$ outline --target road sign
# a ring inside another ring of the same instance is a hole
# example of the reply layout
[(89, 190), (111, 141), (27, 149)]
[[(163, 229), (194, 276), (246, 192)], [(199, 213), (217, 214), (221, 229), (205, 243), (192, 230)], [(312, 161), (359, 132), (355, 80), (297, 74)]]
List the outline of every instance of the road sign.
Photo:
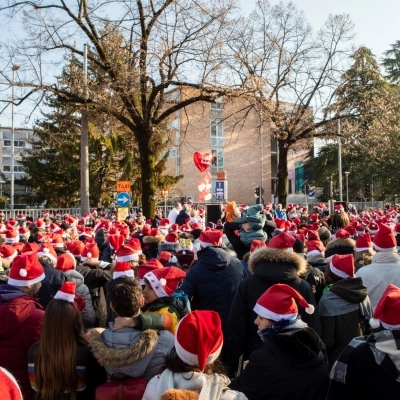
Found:
[(120, 192), (117, 196), (116, 201), (117, 201), (118, 207), (126, 207), (129, 205), (130, 201), (130, 197), (128, 193), (124, 192)]
[(124, 221), (129, 215), (129, 208), (125, 207), (121, 208), (118, 208), (118, 210), (117, 217), (119, 221)]
[(308, 193), (308, 197), (314, 197), (315, 195), (315, 191), (313, 190), (309, 190)]
[(216, 181), (215, 185), (215, 192), (216, 200), (223, 200), (227, 199), (227, 181), (225, 180), (221, 181)]
[(131, 185), (129, 181), (119, 181), (117, 182), (116, 183), (116, 191), (119, 192), (125, 192), (130, 191), (131, 187)]

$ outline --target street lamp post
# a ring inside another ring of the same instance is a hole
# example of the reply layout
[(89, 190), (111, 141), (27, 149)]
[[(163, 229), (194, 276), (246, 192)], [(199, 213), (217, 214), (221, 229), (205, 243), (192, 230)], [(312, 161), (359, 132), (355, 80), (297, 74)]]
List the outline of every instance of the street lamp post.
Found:
[(14, 216), (14, 182), (15, 178), (14, 165), (15, 149), (14, 142), (15, 138), (14, 115), (14, 91), (15, 75), (15, 71), (18, 71), (21, 67), (17, 65), (13, 65), (12, 68), (12, 100), (11, 104), (12, 108), (11, 113), (12, 126), (11, 143), (11, 181), (10, 196), (10, 200), (11, 216)]
[(349, 203), (349, 173), (351, 172), (347, 171), (345, 172), (346, 178), (346, 202)]

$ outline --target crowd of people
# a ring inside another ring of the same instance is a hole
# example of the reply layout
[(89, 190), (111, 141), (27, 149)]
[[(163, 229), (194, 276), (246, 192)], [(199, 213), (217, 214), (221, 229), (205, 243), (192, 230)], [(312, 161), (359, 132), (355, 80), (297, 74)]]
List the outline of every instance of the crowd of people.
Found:
[(207, 221), (203, 209), (178, 202), (166, 217), (158, 209), (153, 218), (145, 218), (140, 208), (120, 222), (115, 214), (94, 210), (82, 217), (45, 212), (36, 220), (22, 215), (7, 219), (0, 211), (0, 389), (3, 399), (46, 400), (102, 399), (187, 400), (348, 399), (396, 399), (400, 392), (400, 287), (400, 208), (396, 206), (357, 212), (353, 206), (346, 209), (339, 203), (330, 214), (327, 206), (321, 203), (311, 212), (296, 204), (275, 207), (270, 204), (249, 206), (230, 202), (221, 207), (221, 218), (214, 222)]

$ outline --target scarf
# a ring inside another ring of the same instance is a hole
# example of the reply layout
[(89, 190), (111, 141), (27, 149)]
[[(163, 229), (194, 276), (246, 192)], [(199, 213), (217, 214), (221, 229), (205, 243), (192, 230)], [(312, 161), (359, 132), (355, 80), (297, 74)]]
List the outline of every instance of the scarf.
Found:
[(274, 322), (274, 324), (261, 330), (257, 332), (263, 342), (265, 342), (268, 340), (268, 336), (273, 333), (288, 329), (297, 329), (307, 327), (308, 325), (302, 321), (299, 315), (297, 315), (297, 316), (289, 320), (288, 319), (284, 319), (279, 321)]
[(347, 364), (353, 350), (361, 344), (365, 343), (368, 345), (374, 356), (375, 361), (388, 375), (398, 382), (400, 382), (400, 350), (397, 345), (400, 339), (400, 330), (382, 330), (382, 331), (374, 333), (368, 336), (355, 337), (341, 354), (333, 366), (330, 375), (331, 380), (341, 384), (346, 384), (346, 380)]

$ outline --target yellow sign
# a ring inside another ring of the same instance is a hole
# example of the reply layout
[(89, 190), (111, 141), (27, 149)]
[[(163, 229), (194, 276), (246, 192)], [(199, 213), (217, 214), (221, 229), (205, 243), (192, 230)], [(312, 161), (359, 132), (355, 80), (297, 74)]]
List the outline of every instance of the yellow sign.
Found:
[(118, 214), (117, 216), (119, 221), (124, 221), (129, 215), (129, 208), (125, 207), (123, 208), (118, 208)]
[(224, 180), (228, 179), (226, 177), (226, 174), (227, 176), (226, 171), (220, 171), (218, 172), (217, 173), (217, 180)]
[(120, 181), (116, 182), (116, 191), (119, 192), (129, 192), (131, 189), (131, 183), (128, 181)]

